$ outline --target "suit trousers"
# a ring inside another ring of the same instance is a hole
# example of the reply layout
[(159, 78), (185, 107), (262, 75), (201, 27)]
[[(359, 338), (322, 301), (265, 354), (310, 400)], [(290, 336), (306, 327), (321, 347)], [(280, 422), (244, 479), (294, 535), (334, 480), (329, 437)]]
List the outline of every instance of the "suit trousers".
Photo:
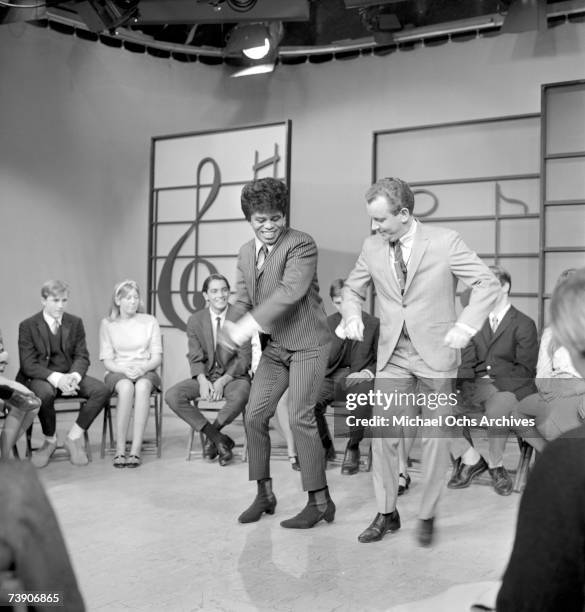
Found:
[(33, 466), (29, 462), (4, 461), (0, 463), (0, 570), (11, 569), (25, 591), (38, 591), (48, 593), (61, 592), (63, 604), (58, 607), (35, 603), (34, 610), (46, 612), (57, 609), (66, 612), (83, 612), (85, 607), (68, 554), (57, 519)]
[[(187, 379), (178, 383), (169, 389), (165, 395), (165, 401), (172, 410), (195, 430), (200, 431), (210, 421), (200, 412), (195, 400), (200, 397), (199, 382), (195, 379)], [(242, 378), (236, 378), (225, 385), (223, 395), (226, 401), (223, 407), (219, 410), (216, 420), (221, 427), (229, 424), (240, 414), (244, 411), (250, 392), (250, 383), (248, 379)]]
[[(412, 397), (423, 398), (428, 394), (448, 394), (452, 392), (457, 370), (447, 371), (435, 371), (426, 364), (415, 349), (411, 341), (401, 334), (390, 360), (376, 375), (375, 392), (385, 393), (393, 399), (392, 405), (386, 409), (386, 403), (376, 401), (373, 408), (373, 416), (388, 419), (388, 425), (372, 428), (373, 480), (378, 512), (389, 513), (395, 510), (399, 483), (399, 446), (403, 428), (393, 422), (393, 418), (404, 415), (412, 417), (419, 415), (423, 418), (447, 417), (453, 411), (449, 405), (436, 405), (429, 402), (412, 402)], [(444, 427), (422, 427), (422, 475), (423, 479), (422, 496), (418, 516), (421, 520), (434, 517), (441, 494), (445, 486), (445, 481), (450, 462), (448, 432)]]
[[(110, 397), (110, 393), (104, 383), (90, 376), (83, 376), (79, 384), (79, 389), (75, 397), (86, 399), (86, 403), (79, 413), (76, 422), (83, 430), (87, 431), (94, 420), (103, 408)], [(41, 405), (38, 416), (44, 435), (49, 437), (54, 435), (56, 431), (56, 415), (54, 405), (55, 399), (68, 396), (62, 396), (61, 391), (44, 379), (32, 379), (28, 382), (28, 386), (41, 401)]]
[[(507, 391), (499, 391), (490, 378), (480, 378), (475, 381), (464, 382), (461, 395), (462, 402), (453, 410), (457, 416), (475, 412), (483, 412), (490, 420), (502, 417), (510, 417), (518, 405), (518, 401), (514, 393)], [(488, 463), (490, 468), (502, 465), (505, 446), (511, 429), (507, 427), (487, 427), (488, 439)], [(468, 434), (468, 428), (454, 427), (452, 431), (453, 438), (450, 445), (450, 452), (455, 460), (462, 456), (471, 446), (466, 436), (466, 429)]]
[(275, 412), (278, 401), (288, 386), (289, 390), (288, 404), (290, 425), (297, 451), (301, 472), (302, 490), (311, 491), (322, 489), (327, 485), (325, 471), (325, 458), (315, 418), (314, 407), (323, 381), (329, 355), (329, 344), (308, 349), (289, 351), (271, 340), (262, 354), (252, 385), (246, 423), (248, 446), (249, 480), (258, 480), (270, 477), (270, 459), (271, 445), (269, 433), (269, 422)]

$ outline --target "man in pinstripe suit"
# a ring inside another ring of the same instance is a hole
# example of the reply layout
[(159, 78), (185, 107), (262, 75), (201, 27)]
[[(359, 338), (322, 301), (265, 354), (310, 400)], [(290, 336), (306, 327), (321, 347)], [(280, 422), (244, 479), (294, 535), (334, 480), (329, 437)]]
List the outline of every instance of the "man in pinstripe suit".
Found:
[(283, 182), (272, 178), (266, 178), (249, 182), (242, 190), (241, 203), (243, 212), (255, 234), (255, 238), (242, 246), (238, 257), (235, 307), (246, 313), (237, 323), (223, 326), (224, 343), (228, 346), (241, 345), (256, 331), (260, 332), (263, 351), (252, 385), (246, 418), (249, 458), (249, 479), (257, 481), (258, 491), (254, 503), (238, 517), (241, 523), (256, 522), (264, 513), (273, 514), (276, 504), (270, 476), (270, 440), (267, 424), (275, 412), (278, 401), (288, 386), (290, 423), (298, 453), (303, 489), (308, 492), (308, 503), (299, 514), (280, 523), (285, 528), (310, 528), (323, 519), (330, 523), (334, 518), (335, 506), (329, 495), (325, 472), (325, 458), (313, 410), (325, 374), (330, 346), (330, 334), (317, 280), (317, 248), (313, 239), (305, 233), (286, 227), (286, 214), (288, 207), (288, 190)]
[[(500, 294), (500, 283), (455, 231), (419, 222), (413, 216), (414, 196), (409, 186), (399, 178), (384, 178), (375, 183), (366, 193), (367, 209), (374, 235), (367, 238), (355, 266), (346, 281), (342, 308), (346, 337), (360, 341), (363, 336), (361, 305), (372, 280), (377, 293), (380, 321), (376, 383), (377, 390), (390, 396), (395, 390), (407, 398), (420, 394), (425, 403), (421, 406), (406, 398), (404, 404), (384, 405), (376, 403), (373, 412), (375, 417), (390, 418), (391, 426), (378, 428), (373, 435), (373, 479), (378, 511), (373, 523), (357, 538), (364, 543), (378, 541), (387, 533), (400, 529), (400, 519), (396, 506), (399, 483), (399, 442), (403, 428), (393, 422), (392, 416), (421, 417), (430, 425), (422, 430), (423, 464), (423, 490), (419, 512), (418, 537), (420, 545), (431, 545), (433, 538), (434, 518), (449, 462), (448, 433), (439, 426), (432, 426), (432, 418), (448, 416), (451, 412), (453, 384), (460, 359), (459, 352), (481, 327)], [(458, 279), (472, 288), (469, 303), (457, 317), (455, 306), (455, 293)]]

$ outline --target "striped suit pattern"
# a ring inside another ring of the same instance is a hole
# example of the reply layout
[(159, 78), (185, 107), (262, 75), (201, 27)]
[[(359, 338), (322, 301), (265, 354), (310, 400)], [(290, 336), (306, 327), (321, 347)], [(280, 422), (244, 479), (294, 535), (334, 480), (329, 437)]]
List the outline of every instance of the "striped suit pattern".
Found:
[(268, 254), (260, 270), (256, 270), (256, 252), (254, 239), (243, 245), (238, 256), (235, 307), (243, 313), (249, 311), (261, 328), (270, 338), (260, 360), (252, 385), (246, 420), (248, 443), (250, 480), (258, 480), (270, 477), (270, 440), (268, 424), (284, 391), (289, 388), (289, 413), (290, 423), (298, 453), (303, 489), (309, 491), (321, 489), (326, 486), (324, 454), (317, 428), (313, 410), (325, 373), (331, 340), (326, 315), (320, 295), (317, 274), (318, 251), (315, 242), (308, 234), (289, 228), (284, 231)]

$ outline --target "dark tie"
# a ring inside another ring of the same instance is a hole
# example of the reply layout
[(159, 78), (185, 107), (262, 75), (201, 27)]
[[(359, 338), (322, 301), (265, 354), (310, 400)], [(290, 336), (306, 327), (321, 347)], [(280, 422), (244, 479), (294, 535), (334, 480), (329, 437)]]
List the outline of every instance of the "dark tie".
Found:
[(258, 270), (261, 269), (268, 253), (268, 250), (266, 245), (262, 245), (258, 253), (257, 260), (257, 266), (256, 266)]
[(214, 363), (214, 368), (220, 367), (220, 359), (218, 354), (219, 350), (218, 349), (218, 341), (221, 328), (221, 317), (217, 316), (216, 319), (215, 340), (214, 347), (214, 352), (215, 356)]
[(400, 287), (401, 293), (404, 293), (405, 283), (406, 283), (407, 269), (406, 265), (404, 261), (400, 242), (399, 240), (390, 243), (394, 251), (394, 267), (398, 281)]

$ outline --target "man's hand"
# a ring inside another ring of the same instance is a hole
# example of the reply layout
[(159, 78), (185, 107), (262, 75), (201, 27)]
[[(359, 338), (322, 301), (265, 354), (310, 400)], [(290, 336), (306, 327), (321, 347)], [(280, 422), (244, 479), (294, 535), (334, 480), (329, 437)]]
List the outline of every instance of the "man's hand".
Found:
[(346, 338), (351, 339), (349, 340), (363, 341), (364, 324), (360, 317), (354, 317), (349, 320), (345, 325), (345, 332)]
[(213, 386), (211, 382), (203, 375), (199, 375), (197, 378), (199, 385), (199, 394), (202, 399), (209, 400), (213, 391)]
[(218, 401), (223, 399), (223, 394), (224, 388), (228, 381), (227, 377), (224, 375), (217, 379), (212, 385), (212, 390), (210, 395), (210, 399), (214, 401)]
[(78, 392), (79, 388), (76, 377), (70, 374), (64, 374), (60, 379), (58, 385), (57, 385), (61, 392), (63, 396), (73, 396)]
[(9, 386), (16, 391), (24, 395), (30, 395), (30, 396), (34, 395), (33, 391), (28, 388), (22, 384), (15, 381), (9, 381), (8, 386)]
[(370, 373), (366, 370), (361, 371), (348, 374), (345, 378), (345, 384), (346, 388), (350, 388), (364, 381), (373, 378), (369, 375)]
[(444, 344), (449, 347), (453, 349), (463, 349), (470, 342), (471, 336), (464, 330), (460, 326), (455, 325), (449, 330), (445, 336), (444, 340)]

